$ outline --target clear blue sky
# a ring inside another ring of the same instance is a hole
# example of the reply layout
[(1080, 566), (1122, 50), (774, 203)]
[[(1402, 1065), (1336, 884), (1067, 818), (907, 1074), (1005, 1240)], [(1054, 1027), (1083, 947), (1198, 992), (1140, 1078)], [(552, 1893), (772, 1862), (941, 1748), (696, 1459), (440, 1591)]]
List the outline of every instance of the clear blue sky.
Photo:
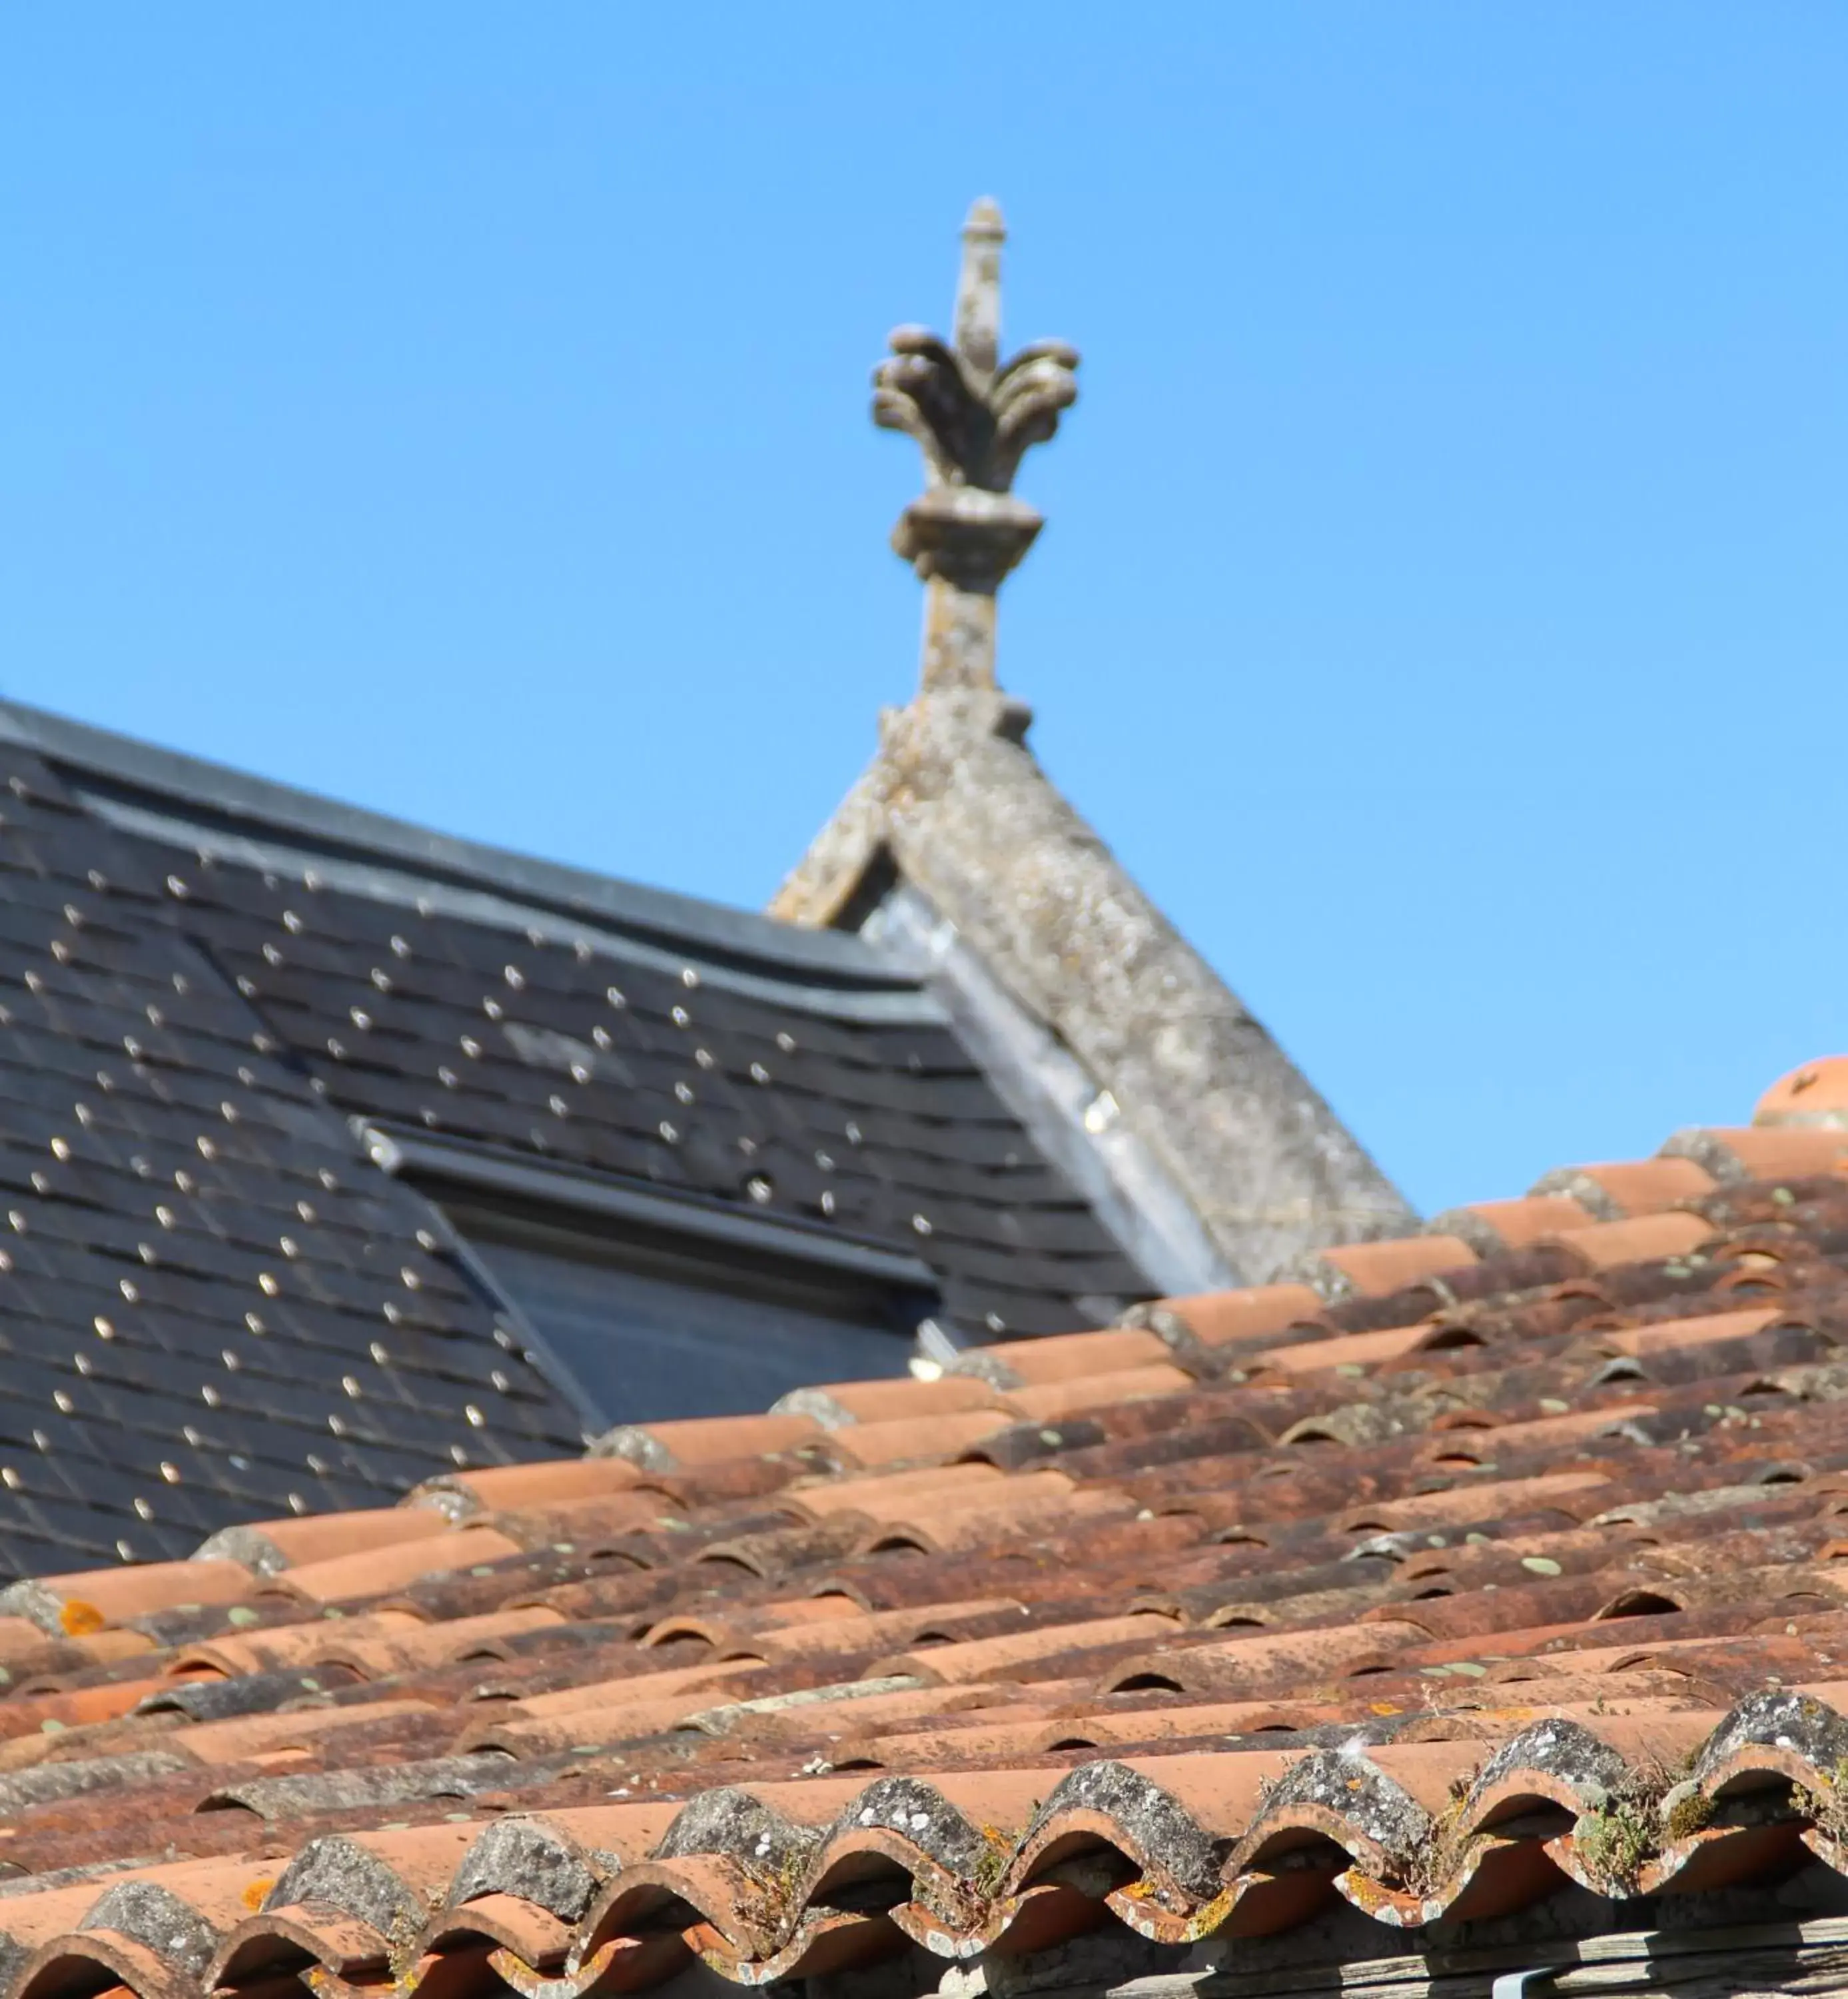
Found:
[(912, 447), (868, 425), (865, 379), (892, 324), (947, 317), (960, 215), (984, 192), (1008, 210), (1010, 337), (1066, 336), (1084, 350), (1084, 400), (1021, 483), (1050, 525), (1003, 601), (1002, 677), (1039, 710), (1035, 743), (1055, 777), (1423, 1207), (1518, 1191), (1552, 1165), (1649, 1151), (1679, 1123), (1737, 1120), (1778, 1072), (1848, 1042), (1848, 920), (1843, 898), (1848, 548), (1848, 12), (1826, 4), (1290, 4), (985, 9), (320, 5), (15, 7), (0, 26), (0, 584), (5, 694), (485, 840), (741, 903), (762, 901), (864, 760), (879, 705), (905, 699), (914, 675), (917, 587), (884, 543), (918, 476)]

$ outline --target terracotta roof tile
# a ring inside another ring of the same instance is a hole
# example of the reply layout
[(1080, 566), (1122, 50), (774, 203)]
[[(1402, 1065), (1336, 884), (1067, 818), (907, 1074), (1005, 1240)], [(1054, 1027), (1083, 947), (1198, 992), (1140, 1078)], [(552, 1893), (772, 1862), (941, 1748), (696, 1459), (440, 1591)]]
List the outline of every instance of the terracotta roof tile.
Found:
[(233, 1561), (206, 1560), (92, 1571), (13, 1585), (0, 1595), (0, 1610), (24, 1617), (46, 1633), (78, 1637), (178, 1603), (227, 1603), (245, 1595), (251, 1585), (251, 1572)]
[(1712, 1174), (1691, 1157), (1659, 1155), (1652, 1159), (1564, 1169), (1545, 1175), (1530, 1191), (1531, 1197), (1563, 1195), (1574, 1200), (1596, 1220), (1611, 1221), (1660, 1212), (1677, 1202), (1691, 1200), (1712, 1190), (1716, 1183)]
[(1359, 1372), (1377, 1363), (1396, 1360), (1431, 1346), (1442, 1337), (1443, 1329), (1427, 1322), (1279, 1346), (1266, 1352), (1252, 1364), (1257, 1370), (1275, 1370), (1286, 1373)]
[(1848, 1126), (1848, 1056), (1837, 1055), (1805, 1063), (1780, 1079), (1759, 1099), (1752, 1121), (1756, 1125), (1808, 1124)]
[(1448, 1211), (1433, 1220), (1431, 1232), (1466, 1242), (1481, 1256), (1488, 1256), (1550, 1239), (1562, 1232), (1588, 1225), (1598, 1218), (1567, 1193), (1529, 1195), (1518, 1199), (1479, 1203)]
[(1421, 1280), (1475, 1263), (1477, 1255), (1470, 1245), (1456, 1236), (1438, 1234), (1334, 1247), (1320, 1251), (1313, 1259), (1312, 1282), (1320, 1294), (1330, 1298), (1383, 1297)]
[(1007, 1342), (974, 1350), (956, 1364), (1002, 1391), (1085, 1377), (1170, 1361), (1171, 1345), (1154, 1330), (1123, 1329)]
[(1716, 1232), (1699, 1215), (1679, 1211), (1654, 1213), (1559, 1232), (1552, 1239), (1571, 1251), (1588, 1270), (1597, 1271), (1614, 1266), (1686, 1256), (1709, 1241)]
[(1848, 1156), (1848, 1133), (1835, 1127), (1786, 1125), (1719, 1128), (1691, 1128), (1676, 1134), (1663, 1148), (1663, 1153), (1697, 1159), (1718, 1183), (1729, 1183), (1821, 1174), (1838, 1170)]
[(203, 1548), (262, 1574), (408, 1543), (445, 1533), (450, 1523), (436, 1509), (400, 1506), (337, 1514), (263, 1521), (222, 1531), (203, 1544)]
[(611, 1495), (632, 1488), (644, 1475), (638, 1468), (621, 1457), (605, 1457), (556, 1462), (494, 1467), (446, 1475), (424, 1482), (412, 1496), (414, 1501), (444, 1510), (454, 1518), (494, 1508), (541, 1505)]
[(782, 1450), (812, 1438), (822, 1427), (811, 1415), (789, 1413), (753, 1417), (694, 1419), (639, 1426), (625, 1426), (607, 1434), (600, 1447), (611, 1455), (628, 1459), (646, 1471), (666, 1472)]
[[(1, 1999), (114, 1991), (144, 1999), (296, 1999), (304, 1987), (567, 1999), (661, 1986), (692, 1965), (756, 1984), (888, 1960), (911, 1992), (936, 1986), (916, 1966), (1113, 1944), (1107, 1984), (1205, 1940), (1232, 1966), (1276, 1931), (1325, 1956), (1387, 1957), (1427, 1925), (1512, 1918), (1538, 1900), (1556, 1928), (1708, 1921), (1708, 1891), (1776, 1898), (1806, 1868), (1848, 1875), (1832, 1796), (1848, 1734), (1848, 1194), (1833, 1125), (1768, 1122), (1677, 1135), (1656, 1159), (1548, 1176), (1557, 1191), (1473, 1206), (1428, 1236), (1326, 1253), (1320, 1283), (1137, 1307), (1119, 1329), (979, 1350), (941, 1377), (799, 1391), (767, 1415), (638, 1427), (593, 1457), (434, 1479), (399, 1509), (272, 1520), (216, 1536), (202, 1559), (21, 1585), (0, 1607)], [(1815, 1083), (1779, 1086), (1763, 1115), (1812, 1117), (1842, 1079), (1822, 1064)], [(1310, 1920), (1345, 1906), (1353, 1934)]]
[(357, 1602), (420, 1578), (503, 1560), (521, 1553), (519, 1544), (492, 1528), (471, 1525), (383, 1547), (375, 1547), (290, 1567), (274, 1575), (264, 1587), (269, 1592), (316, 1605)]
[[(790, 1488), (782, 1498), (784, 1506), (798, 1518), (818, 1521), (847, 1512), (877, 1520), (901, 1517), (921, 1504), (938, 1508), (981, 1503), (990, 1495), (1009, 1492), (1017, 1501), (1025, 1485), (1008, 1486), (1001, 1470), (989, 1464), (968, 1463), (805, 1481)], [(1069, 1481), (1060, 1478), (1057, 1491), (1069, 1490)]]
[(1119, 1409), (1125, 1403), (1183, 1393), (1193, 1385), (1189, 1375), (1167, 1361), (1068, 1381), (1050, 1381), (1009, 1391), (1002, 1398), (1006, 1409), (1016, 1417), (1039, 1424), (1086, 1411)]
[(829, 1456), (843, 1467), (871, 1468), (951, 1457), (1009, 1425), (1014, 1417), (1008, 1409), (992, 1407), (846, 1425), (831, 1433), (827, 1446)]
[(1125, 1323), (1138, 1324), (1164, 1313), (1179, 1320), (1196, 1338), (1209, 1346), (1276, 1333), (1293, 1322), (1318, 1317), (1324, 1301), (1307, 1284), (1289, 1284), (1159, 1301), (1154, 1305), (1132, 1308)]
[(1635, 1356), (1654, 1355), (1748, 1338), (1775, 1323), (1784, 1315), (1778, 1306), (1762, 1306), (1667, 1318), (1631, 1328), (1601, 1329), (1592, 1336), (1603, 1350)]
[(919, 1419), (991, 1408), (998, 1404), (995, 1391), (985, 1381), (972, 1376), (950, 1375), (936, 1380), (881, 1380), (830, 1384), (797, 1391), (781, 1398), (773, 1412), (811, 1415), (829, 1429), (851, 1424)]

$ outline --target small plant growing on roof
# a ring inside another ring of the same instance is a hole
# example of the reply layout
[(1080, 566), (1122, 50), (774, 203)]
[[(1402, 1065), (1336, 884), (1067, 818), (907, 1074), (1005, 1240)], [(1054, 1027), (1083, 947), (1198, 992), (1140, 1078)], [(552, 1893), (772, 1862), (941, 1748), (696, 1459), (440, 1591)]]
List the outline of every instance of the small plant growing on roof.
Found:
[[(1638, 1893), (1646, 1865), (1660, 1854), (1664, 1836), (1680, 1837), (1667, 1822), (1669, 1800), (1684, 1775), (1685, 1764), (1674, 1767), (1653, 1758), (1632, 1768), (1626, 1780), (1579, 1818), (1574, 1833), (1574, 1848), (1583, 1873), (1604, 1892), (1625, 1897)], [(1676, 1803), (1672, 1814), (1684, 1822), (1696, 1816), (1703, 1824), (1711, 1808), (1701, 1817), (1699, 1806), (1687, 1805), (1685, 1799)]]
[(945, 1879), (934, 1869), (928, 1869), (913, 1879), (912, 1891), (915, 1898), (953, 1928), (971, 1933), (979, 1927), (1000, 1891), (1018, 1848), (1016, 1836), (1000, 1827), (985, 1824), (978, 1828), (981, 1847), (964, 1875)]
[(1575, 1834), (1575, 1850), (1584, 1873), (1607, 1892), (1626, 1896), (1637, 1893), (1642, 1869), (1654, 1851), (1655, 1829), (1652, 1815), (1636, 1799), (1615, 1796), (1579, 1819)]
[(806, 1883), (810, 1855), (802, 1845), (791, 1841), (767, 1853), (754, 1852), (739, 1856), (739, 1864), (749, 1883), (749, 1891), (739, 1898), (740, 1911), (753, 1927), (771, 1938), (782, 1934), (798, 1911)]
[(980, 1829), (983, 1845), (969, 1876), (972, 1886), (985, 1899), (992, 1900), (998, 1892), (1013, 1855), (1014, 1841), (999, 1828), (985, 1824)]
[(1712, 1799), (1691, 1782), (1684, 1782), (1669, 1793), (1663, 1817), (1663, 1831), (1670, 1841), (1683, 1841), (1704, 1830), (1712, 1820), (1715, 1808)]
[(1448, 1801), (1443, 1812), (1432, 1822), (1428, 1835), (1410, 1852), (1393, 1855), (1394, 1872), (1407, 1893), (1427, 1900), (1455, 1879), (1467, 1856), (1474, 1840), (1464, 1829), (1466, 1811), (1480, 1765), (1453, 1776), (1448, 1786)]
[(1790, 1800), (1791, 1810), (1799, 1816), (1809, 1819), (1817, 1829), (1836, 1842), (1848, 1845), (1848, 1756), (1837, 1761), (1830, 1772), (1819, 1772), (1817, 1784), (1792, 1783)]

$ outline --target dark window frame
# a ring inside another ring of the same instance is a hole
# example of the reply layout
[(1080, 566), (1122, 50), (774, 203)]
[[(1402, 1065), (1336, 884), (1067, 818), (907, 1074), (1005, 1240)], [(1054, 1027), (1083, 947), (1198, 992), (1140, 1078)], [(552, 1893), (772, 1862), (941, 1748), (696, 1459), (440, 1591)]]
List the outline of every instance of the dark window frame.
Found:
[(915, 1255), (795, 1219), (754, 1214), (704, 1197), (515, 1155), (478, 1142), (424, 1134), (358, 1117), (351, 1123), (372, 1162), (423, 1194), (444, 1221), (449, 1250), (514, 1333), (576, 1407), (589, 1435), (644, 1415), (618, 1415), (521, 1298), (536, 1295), (514, 1276), (520, 1261), (540, 1258), (569, 1284), (583, 1267), (602, 1265), (611, 1272), (613, 1298), (626, 1286), (638, 1304), (649, 1291), (677, 1291), (704, 1309), (707, 1333), (722, 1338), (726, 1305), (739, 1302), (790, 1313), (793, 1335), (837, 1329), (850, 1339), (893, 1342), (881, 1360), (903, 1365), (919, 1350), (915, 1340), (940, 1308), (940, 1284), (933, 1268)]

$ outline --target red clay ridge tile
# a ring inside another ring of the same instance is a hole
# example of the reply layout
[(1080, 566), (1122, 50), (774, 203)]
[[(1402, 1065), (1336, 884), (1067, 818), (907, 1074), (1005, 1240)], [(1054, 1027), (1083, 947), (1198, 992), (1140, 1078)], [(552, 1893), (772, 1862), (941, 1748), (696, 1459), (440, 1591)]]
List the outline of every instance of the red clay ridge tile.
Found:
[[(813, 1658), (928, 1645), (936, 1649), (950, 1649), (972, 1626), (1002, 1628), (1012, 1633), (1029, 1617), (1025, 1606), (1008, 1598), (988, 1598), (922, 1608), (914, 1607), (772, 1628), (754, 1633), (751, 1643), (767, 1659)], [(891, 1669), (874, 1667), (875, 1677)]]
[(1274, 1369), (1289, 1374), (1337, 1371), (1358, 1374), (1372, 1367), (1434, 1346), (1479, 1343), (1465, 1331), (1426, 1322), (1412, 1325), (1334, 1337), (1265, 1351), (1248, 1363), (1252, 1372)]
[(808, 1415), (831, 1430), (854, 1423), (869, 1424), (953, 1415), (995, 1406), (995, 1393), (986, 1382), (975, 1377), (950, 1374), (933, 1381), (905, 1379), (835, 1384), (794, 1391), (773, 1404), (770, 1414)]
[(1171, 1363), (1162, 1363), (1099, 1375), (1020, 1388), (1006, 1392), (1000, 1399), (1012, 1416), (1044, 1423), (1085, 1411), (1112, 1409), (1132, 1401), (1183, 1393), (1196, 1386), (1192, 1377)]
[(596, 1453), (628, 1460), (645, 1471), (663, 1472), (784, 1451), (818, 1436), (822, 1427), (811, 1415), (785, 1414), (696, 1419), (617, 1427), (597, 1442)]
[(1715, 1177), (1691, 1157), (1659, 1156), (1651, 1159), (1559, 1169), (1543, 1176), (1530, 1190), (1531, 1196), (1565, 1195), (1577, 1201), (1596, 1221), (1612, 1221), (1652, 1214), (1714, 1190)]
[(1746, 1338), (1783, 1318), (1782, 1308), (1754, 1308), (1660, 1321), (1643, 1327), (1597, 1332), (1588, 1336), (1605, 1351), (1638, 1356)]
[(1393, 1240), (1339, 1245), (1322, 1250), (1312, 1261), (1309, 1273), (1311, 1285), (1325, 1300), (1384, 1297), (1448, 1270), (1473, 1264), (1478, 1257), (1469, 1244), (1455, 1235), (1421, 1235)]
[(999, 1549), (1006, 1540), (1044, 1536), (1090, 1519), (1130, 1512), (1132, 1502), (1108, 1491), (1073, 1487), (1029, 1486), (1027, 1481), (1059, 1477), (1059, 1474), (1017, 1474), (1007, 1486), (952, 1507), (926, 1500), (906, 1509), (897, 1507), (864, 1538), (867, 1553), (907, 1550), (946, 1555)]
[(1182, 1628), (1178, 1619), (1157, 1611), (1142, 1611), (1071, 1624), (1038, 1627), (1002, 1635), (922, 1647), (879, 1660), (873, 1670), (880, 1673), (908, 1675), (939, 1682), (979, 1682), (1018, 1670), (1036, 1661), (1125, 1644), (1151, 1646)]
[(938, 1415), (850, 1424), (829, 1433), (827, 1453), (843, 1467), (863, 1468), (949, 1458), (1009, 1425), (1013, 1418), (1005, 1408), (988, 1408)]
[[(791, 1487), (780, 1496), (785, 1509), (809, 1519), (822, 1520), (833, 1514), (851, 1512), (876, 1519), (892, 1517), (900, 1511), (962, 1501), (979, 1501), (1001, 1488), (1006, 1476), (997, 1468), (986, 1464), (961, 1464), (921, 1469), (810, 1481)], [(1060, 1479), (1060, 1489), (1069, 1489), (1070, 1481)]]
[(927, 1772), (976, 1760), (1030, 1760), (1047, 1751), (1060, 1735), (1059, 1724), (1050, 1724), (1030, 1703), (1021, 1713), (1006, 1710), (995, 1716), (979, 1715), (934, 1729), (871, 1737), (860, 1745), (863, 1755), (888, 1768)]
[(1686, 1256), (1712, 1239), (1715, 1233), (1712, 1225), (1697, 1214), (1671, 1211), (1561, 1232), (1551, 1239), (1578, 1256), (1589, 1271), (1600, 1271), (1621, 1265)]
[(1173, 1353), (1168, 1343), (1153, 1331), (1126, 1328), (1005, 1342), (972, 1350), (953, 1363), (955, 1374), (976, 1375), (1002, 1392), (1019, 1388), (1085, 1377), (1171, 1361)]
[[(341, 1618), (317, 1627), (321, 1641), (300, 1662), (312, 1668), (344, 1665), (364, 1679), (372, 1680), (463, 1660), (490, 1660), (509, 1657), (508, 1640), (523, 1634), (553, 1628), (566, 1621), (558, 1611), (541, 1605), (421, 1626), (408, 1620), (395, 1630), (373, 1636), (357, 1635), (351, 1628), (366, 1620)], [(210, 1657), (209, 1649), (193, 1657)]]
[(380, 1594), (424, 1577), (449, 1573), (519, 1555), (520, 1544), (490, 1527), (470, 1526), (447, 1530), (439, 1535), (306, 1564), (282, 1571), (263, 1586), (265, 1594), (281, 1594), (310, 1604), (338, 1603)]
[[(1226, 1736), (1298, 1731), (1338, 1723), (1350, 1717), (1344, 1707), (1334, 1703), (1229, 1702), (1158, 1707), (1095, 1708), (1055, 1726), (1069, 1740), (1085, 1737), (1095, 1748), (1116, 1743), (1152, 1743), (1166, 1737)], [(1058, 1744), (1049, 1739), (1042, 1746), (1050, 1748)]]
[(1722, 1183), (1804, 1176), (1838, 1172), (1848, 1156), (1848, 1131), (1830, 1126), (1786, 1125), (1774, 1127), (1691, 1128), (1677, 1133), (1663, 1147), (1663, 1152), (1694, 1159)]
[(440, 1512), (419, 1506), (400, 1506), (336, 1514), (282, 1518), (230, 1528), (210, 1537), (202, 1547), (199, 1556), (216, 1555), (240, 1564), (256, 1575), (271, 1575), (286, 1568), (389, 1547), (448, 1532), (448, 1523)]
[(1448, 1211), (1434, 1218), (1430, 1225), (1433, 1235), (1447, 1235), (1469, 1243), (1480, 1257), (1492, 1257), (1550, 1239), (1562, 1232), (1586, 1225), (1599, 1218), (1569, 1195), (1555, 1194), (1481, 1203)]
[(198, 1723), (174, 1735), (172, 1745), (203, 1764), (226, 1764), (258, 1756), (272, 1760), (290, 1751), (310, 1749), (324, 1735), (348, 1729), (359, 1730), (375, 1722), (397, 1723), (419, 1715), (435, 1715), (438, 1711), (428, 1703), (405, 1698), (344, 1706), (317, 1706), (287, 1713), (260, 1714), (222, 1721)]
[(249, 1595), (254, 1585), (251, 1571), (237, 1562), (221, 1559), (180, 1561), (85, 1571), (13, 1584), (0, 1593), (0, 1615), (21, 1617), (54, 1637), (81, 1637), (125, 1620), (187, 1604), (207, 1606), (232, 1603)]
[(1280, 1331), (1294, 1323), (1319, 1318), (1324, 1301), (1309, 1285), (1299, 1284), (1283, 1284), (1162, 1300), (1130, 1308), (1121, 1322), (1126, 1326), (1158, 1326), (1162, 1318), (1177, 1321), (1193, 1338), (1208, 1347), (1260, 1337)]
[(636, 1466), (620, 1457), (606, 1457), (489, 1467), (465, 1473), (448, 1474), (424, 1482), (410, 1494), (409, 1505), (441, 1509), (455, 1520), (483, 1511), (557, 1504), (614, 1495), (633, 1487), (644, 1475)]
[(1848, 1128), (1848, 1056), (1835, 1055), (1808, 1062), (1778, 1079), (1759, 1100), (1753, 1120), (1755, 1125), (1808, 1124)]
[(0, 1664), (9, 1667), (47, 1651), (47, 1634), (44, 1627), (33, 1619), (16, 1614), (0, 1614)]
[(387, 1609), (357, 1616), (284, 1623), (245, 1630), (228, 1630), (193, 1644), (178, 1646), (166, 1656), (167, 1671), (176, 1675), (204, 1672), (230, 1675), (296, 1668), (313, 1663), (334, 1638), (337, 1623), (342, 1639), (361, 1642), (424, 1628), (424, 1621), (407, 1609)]

